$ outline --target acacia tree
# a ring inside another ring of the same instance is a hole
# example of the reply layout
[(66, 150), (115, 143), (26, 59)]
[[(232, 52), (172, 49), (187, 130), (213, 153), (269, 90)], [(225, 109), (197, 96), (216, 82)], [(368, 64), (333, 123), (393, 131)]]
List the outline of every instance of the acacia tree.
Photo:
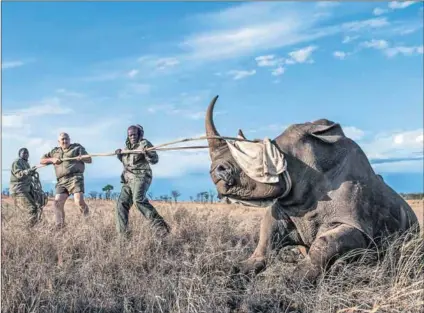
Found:
[(213, 190), (209, 190), (209, 194), (210, 202), (213, 203), (213, 199), (215, 195), (214, 191)]
[(97, 198), (98, 192), (96, 191), (90, 191), (89, 194), (91, 198), (95, 200)]
[(171, 194), (174, 199), (175, 203), (177, 203), (177, 198), (182, 194), (177, 190), (173, 190), (172, 189)]
[(115, 188), (112, 185), (108, 184), (102, 188), (102, 191), (106, 192), (105, 193), (105, 199), (107, 200), (111, 199), (110, 198), (111, 191)]
[(162, 196), (164, 201), (166, 202), (171, 201), (171, 197), (167, 195), (164, 195)]
[(207, 202), (209, 197), (209, 193), (207, 192), (202, 192), (204, 200), (204, 202)]
[(111, 195), (111, 199), (113, 200), (117, 200), (119, 196), (119, 193), (117, 192), (112, 192)]

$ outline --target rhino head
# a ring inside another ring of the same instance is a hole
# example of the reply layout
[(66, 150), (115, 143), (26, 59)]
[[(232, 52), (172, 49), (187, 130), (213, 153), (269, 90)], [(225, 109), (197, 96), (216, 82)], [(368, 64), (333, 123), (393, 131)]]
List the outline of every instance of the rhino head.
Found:
[[(258, 182), (252, 179), (244, 173), (233, 157), (226, 143), (223, 139), (208, 139), (208, 143), (211, 162), (210, 173), (212, 180), (216, 187), (220, 197), (224, 196), (236, 199), (245, 200), (264, 200), (277, 198), (285, 192), (285, 184), (281, 183), (269, 184)], [(209, 105), (206, 114), (205, 120), (206, 136), (220, 136), (214, 124), (213, 117), (213, 112), (218, 96), (215, 96)], [(240, 131), (238, 137), (244, 137)]]

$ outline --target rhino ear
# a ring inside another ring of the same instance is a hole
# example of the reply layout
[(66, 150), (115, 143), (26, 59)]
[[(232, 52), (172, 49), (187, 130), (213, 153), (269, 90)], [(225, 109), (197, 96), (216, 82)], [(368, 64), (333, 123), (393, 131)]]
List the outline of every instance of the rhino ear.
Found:
[(244, 134), (240, 128), (238, 131), (238, 136), (237, 134), (238, 138), (242, 139), (246, 139), (246, 138)]
[(340, 124), (336, 123), (326, 123), (323, 125), (314, 125), (310, 131), (310, 135), (324, 142), (332, 144), (336, 143), (338, 141), (345, 136), (341, 127)]

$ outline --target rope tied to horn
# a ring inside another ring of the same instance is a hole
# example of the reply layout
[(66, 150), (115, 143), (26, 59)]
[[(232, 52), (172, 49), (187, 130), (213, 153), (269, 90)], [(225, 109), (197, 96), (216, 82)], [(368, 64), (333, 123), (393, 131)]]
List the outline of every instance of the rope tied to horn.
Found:
[[(202, 136), (198, 137), (188, 138), (173, 141), (158, 145), (142, 150), (137, 149), (133, 150), (122, 150), (119, 154), (133, 154), (144, 153), (147, 151), (167, 151), (178, 150), (201, 149), (205, 149), (210, 147), (208, 146), (186, 146), (170, 147), (166, 147), (174, 144), (192, 141), (202, 140), (209, 139), (219, 139), (239, 141), (245, 141), (254, 143), (259, 141), (257, 140), (251, 140), (234, 137), (222, 136)], [(81, 159), (86, 158), (108, 156), (114, 156), (117, 154), (114, 152), (109, 152), (105, 153), (95, 153), (83, 155), (76, 157), (64, 158), (60, 161), (68, 161)], [(40, 164), (35, 166), (37, 169), (45, 167), (49, 165), (44, 165)]]

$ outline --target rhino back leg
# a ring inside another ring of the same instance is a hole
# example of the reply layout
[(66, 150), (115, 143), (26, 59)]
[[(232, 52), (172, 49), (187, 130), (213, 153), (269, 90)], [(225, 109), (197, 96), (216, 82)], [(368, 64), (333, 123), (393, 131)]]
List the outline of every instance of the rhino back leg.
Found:
[(315, 282), (319, 275), (330, 265), (334, 262), (336, 258), (354, 249), (358, 249), (367, 248), (368, 242), (366, 238), (362, 232), (355, 228), (345, 224), (342, 224), (319, 235), (312, 244), (309, 250), (308, 256), (297, 265), (294, 275), (297, 281), (298, 280), (304, 279), (310, 282)]

